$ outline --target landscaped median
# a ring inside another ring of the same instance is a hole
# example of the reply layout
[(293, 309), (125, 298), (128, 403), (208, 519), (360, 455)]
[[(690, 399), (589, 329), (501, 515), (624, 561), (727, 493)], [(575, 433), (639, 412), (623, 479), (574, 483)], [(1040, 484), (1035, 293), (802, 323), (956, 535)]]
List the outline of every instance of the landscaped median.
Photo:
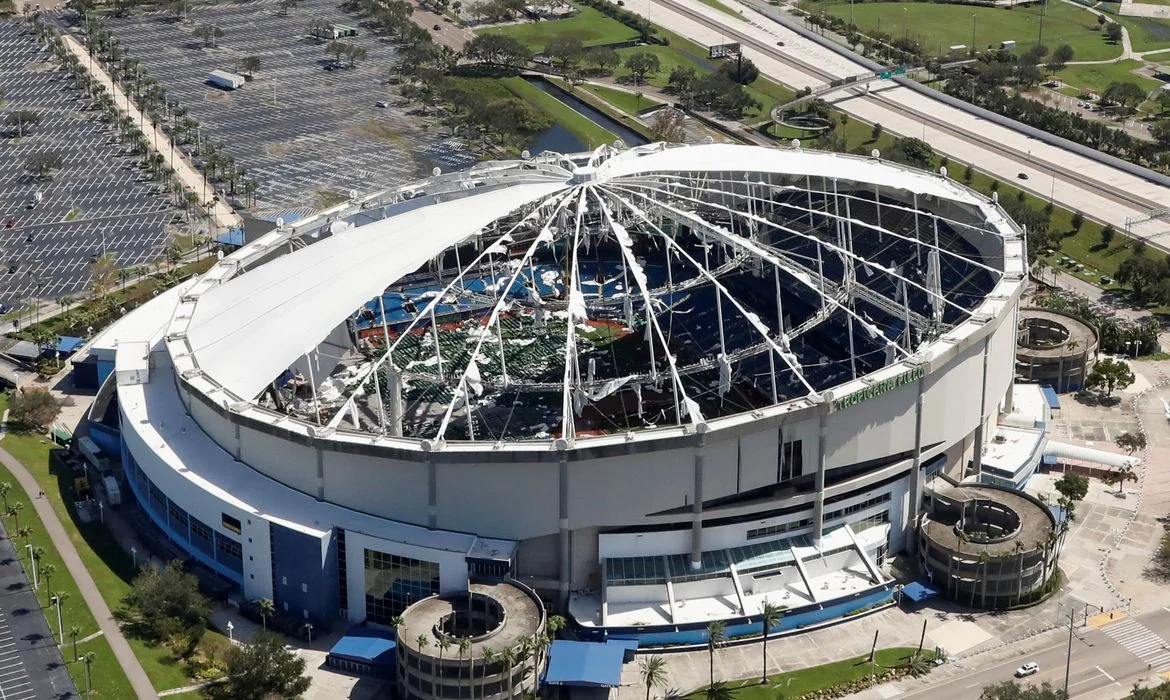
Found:
[(690, 700), (720, 696), (737, 700), (774, 700), (779, 697), (788, 700), (834, 698), (846, 696), (877, 684), (888, 682), (910, 675), (924, 675), (934, 666), (934, 652), (927, 650), (919, 651), (914, 647), (896, 647), (877, 650), (872, 660), (866, 655), (822, 665), (769, 676), (767, 683), (761, 683), (758, 675), (739, 681), (717, 683), (718, 693), (709, 687), (700, 689), (686, 696)]
[[(0, 446), (24, 464), (40, 485), (110, 609), (115, 611), (123, 608), (123, 600), (130, 591), (135, 570), (132, 558), (124, 552), (108, 530), (100, 523), (79, 523), (72, 505), (72, 475), (51, 473), (49, 453), (54, 444), (36, 434), (10, 433), (0, 442)], [(127, 640), (156, 690), (160, 691), (184, 687), (196, 683), (195, 674), (204, 657), (220, 656), (228, 640), (216, 632), (207, 631), (191, 659), (180, 659), (170, 647), (150, 643), (127, 634)], [(99, 697), (130, 698), (134, 695), (125, 676), (117, 665), (104, 637), (79, 645), (78, 652), (97, 651), (99, 658), (92, 668)], [(67, 635), (71, 625), (82, 626), (81, 639), (97, 630), (93, 617), (85, 607), (76, 588), (48, 539), (44, 535), (46, 559), (57, 563), (52, 585), (54, 589), (70, 593), (64, 608), (66, 616), (64, 624)], [(70, 668), (79, 688), (84, 688), (84, 668), (76, 669)], [(46, 614), (52, 614), (51, 627), (56, 628), (55, 611), (46, 610)], [(4, 469), (0, 474), (0, 480), (8, 480), (12, 477)], [(66, 659), (72, 659), (72, 646), (66, 649)], [(37, 529), (43, 535), (44, 527)]]

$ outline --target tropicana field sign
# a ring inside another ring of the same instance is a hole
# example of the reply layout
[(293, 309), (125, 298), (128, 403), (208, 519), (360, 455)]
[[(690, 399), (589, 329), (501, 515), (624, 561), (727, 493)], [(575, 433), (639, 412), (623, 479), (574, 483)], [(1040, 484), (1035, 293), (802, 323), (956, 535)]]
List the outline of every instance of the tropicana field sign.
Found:
[(900, 387), (918, 380), (925, 376), (925, 367), (920, 366), (853, 392), (832, 402), (832, 407), (834, 411), (842, 410), (851, 407)]

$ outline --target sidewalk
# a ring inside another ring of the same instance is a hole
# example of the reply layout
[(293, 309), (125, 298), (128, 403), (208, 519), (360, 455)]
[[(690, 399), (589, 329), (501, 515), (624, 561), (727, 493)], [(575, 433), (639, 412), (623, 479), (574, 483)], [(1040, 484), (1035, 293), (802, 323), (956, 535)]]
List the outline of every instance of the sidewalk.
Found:
[(94, 581), (47, 498), (35, 498), (40, 491), (40, 485), (24, 465), (5, 450), (0, 449), (0, 461), (13, 475), (28, 496), (70, 574), (77, 584), (83, 599), (95, 617), (99, 626), (108, 640), (118, 662), (125, 672), (138, 698), (158, 698), (150, 681), (124, 637), (107, 604), (100, 594)]
[[(163, 157), (164, 163), (172, 169), (188, 191), (198, 193), (202, 199), (206, 187), (203, 175), (181, 156), (181, 151), (176, 152), (170, 144), (169, 137), (157, 128), (147, 127), (148, 121), (144, 119), (138, 108), (110, 78), (101, 63), (88, 55), (86, 48), (70, 35), (61, 32), (60, 36), (66, 49), (73, 53), (83, 67), (98, 84), (104, 85), (110, 93), (116, 108), (142, 126), (148, 146)], [(243, 219), (222, 199), (214, 204), (212, 211), (217, 229), (225, 231), (243, 226)]]

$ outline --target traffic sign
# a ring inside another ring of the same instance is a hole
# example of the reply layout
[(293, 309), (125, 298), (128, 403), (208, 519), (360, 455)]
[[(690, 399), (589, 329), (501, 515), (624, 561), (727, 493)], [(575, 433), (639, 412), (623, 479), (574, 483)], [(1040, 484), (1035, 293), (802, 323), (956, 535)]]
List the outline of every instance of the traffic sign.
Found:
[(905, 75), (906, 73), (906, 69), (904, 68), (896, 68), (893, 72), (894, 75)]
[(888, 71), (884, 71), (879, 73), (879, 78), (884, 80), (886, 79), (890, 79), (892, 74)]

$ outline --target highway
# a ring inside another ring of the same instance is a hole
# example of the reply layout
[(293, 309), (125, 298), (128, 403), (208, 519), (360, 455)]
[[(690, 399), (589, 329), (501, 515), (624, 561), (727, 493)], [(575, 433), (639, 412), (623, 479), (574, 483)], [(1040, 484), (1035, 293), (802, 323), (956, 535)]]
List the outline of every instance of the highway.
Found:
[[(864, 85), (846, 87), (828, 98), (837, 108), (867, 123), (880, 123), (890, 133), (925, 139), (938, 151), (948, 155), (954, 164), (966, 163), (1071, 210), (1081, 211), (1086, 217), (1124, 229), (1129, 218), (1141, 216), (1154, 208), (1170, 207), (1170, 189), (1097, 161), (1039, 141), (1012, 129), (990, 122), (889, 81), (873, 80), (867, 95)], [(653, 22), (706, 46), (733, 41), (742, 44), (744, 55), (754, 61), (764, 75), (792, 88), (817, 87), (835, 79), (859, 75), (869, 71), (863, 66), (784, 27), (756, 10), (736, 5), (743, 15), (741, 20), (694, 0), (652, 0), (628, 3), (628, 8), (650, 18)], [(1160, 247), (1169, 242), (1158, 240), (1170, 231), (1170, 222), (1145, 223), (1132, 229), (1135, 235), (1147, 238)]]
[[(1069, 669), (1069, 690), (1071, 698), (1123, 697), (1135, 682), (1151, 675), (1146, 664), (1151, 664), (1154, 672), (1170, 670), (1170, 609), (1162, 608), (1133, 618), (1111, 623), (1099, 629), (1078, 628), (1073, 640), (1071, 662)], [(1019, 658), (975, 671), (920, 690), (912, 690), (899, 695), (903, 699), (928, 700), (943, 698), (950, 700), (978, 700), (982, 687), (1014, 678), (1014, 670), (1029, 660), (1038, 663), (1040, 668), (1038, 673), (1022, 680), (1025, 684), (1038, 685), (1046, 681), (1058, 688), (1063, 688), (1068, 647), (1066, 632), (1057, 643)]]

